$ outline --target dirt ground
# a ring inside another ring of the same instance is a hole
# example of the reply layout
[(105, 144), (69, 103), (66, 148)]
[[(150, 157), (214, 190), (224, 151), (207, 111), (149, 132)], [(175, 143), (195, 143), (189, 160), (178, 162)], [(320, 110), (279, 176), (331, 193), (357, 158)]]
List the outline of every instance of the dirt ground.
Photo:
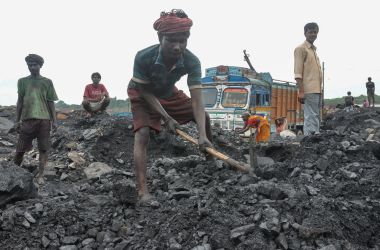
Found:
[[(84, 118), (80, 112), (71, 113), (68, 119), (61, 122), (52, 137), (52, 148), (46, 173), (46, 184), (38, 189), (37, 195), (23, 200), (14, 200), (0, 208), (0, 249), (191, 249), (195, 250), (234, 249), (317, 249), (327, 250), (339, 249), (380, 249), (380, 109), (360, 109), (353, 112), (338, 111), (326, 118), (323, 131), (318, 135), (273, 141), (267, 144), (257, 145), (255, 149), (259, 157), (259, 166), (250, 173), (241, 173), (220, 161), (207, 162), (195, 146), (163, 131), (158, 134), (152, 132), (148, 152), (149, 189), (160, 204), (149, 208), (136, 203), (135, 177), (133, 166), (133, 140), (132, 121), (105, 115), (94, 118)], [(248, 162), (249, 144), (233, 132), (222, 131), (214, 128), (214, 140), (216, 148), (237, 160)], [(2, 131), (0, 135), (0, 165), (6, 169), (17, 168), (11, 163), (18, 135)], [(38, 164), (38, 152), (36, 148), (27, 154), (21, 167), (34, 175)], [(189, 124), (183, 127), (189, 134), (196, 136), (195, 124)], [(5, 118), (14, 119), (9, 113), (3, 111)], [(94, 177), (87, 171), (96, 168)]]

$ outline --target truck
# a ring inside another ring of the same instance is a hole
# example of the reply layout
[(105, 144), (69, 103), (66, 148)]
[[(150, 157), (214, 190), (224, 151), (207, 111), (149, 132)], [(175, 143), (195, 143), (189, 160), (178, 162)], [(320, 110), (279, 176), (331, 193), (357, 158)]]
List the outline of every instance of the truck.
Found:
[(298, 101), (298, 88), (294, 82), (273, 79), (269, 72), (258, 73), (252, 66), (245, 51), (244, 52), (245, 58), (250, 68), (220, 65), (220, 66), (205, 69), (205, 75), (202, 79), (202, 98), (207, 112), (209, 113), (212, 124), (218, 123), (224, 129), (229, 130), (233, 130), (239, 127), (243, 127), (244, 123), (241, 116), (244, 112), (248, 112), (263, 116), (267, 118), (271, 125), (271, 133), (276, 130), (275, 119), (285, 117), (287, 120), (289, 128), (295, 131), (302, 130), (303, 122), (303, 110), (301, 105)]

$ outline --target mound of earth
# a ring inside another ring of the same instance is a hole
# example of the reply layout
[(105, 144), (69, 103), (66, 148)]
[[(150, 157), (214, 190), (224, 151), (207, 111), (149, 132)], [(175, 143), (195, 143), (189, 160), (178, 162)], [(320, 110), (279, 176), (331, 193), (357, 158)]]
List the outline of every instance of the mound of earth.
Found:
[[(148, 178), (150, 190), (159, 203), (152, 206), (142, 206), (137, 202), (133, 158), (134, 135), (132, 129), (132, 121), (123, 118), (104, 115), (92, 118), (83, 118), (80, 112), (70, 113), (67, 119), (61, 122), (52, 137), (53, 146), (45, 172), (46, 184), (38, 189), (38, 196), (26, 196), (8, 202), (0, 208), (0, 237), (2, 249), (191, 249), (195, 250), (232, 249), (380, 249), (380, 110), (360, 109), (354, 112), (337, 112), (327, 117), (325, 129), (319, 134), (306, 137), (299, 136), (296, 140), (279, 140), (256, 146), (255, 150), (259, 156), (259, 165), (251, 174), (241, 173), (220, 161), (208, 162), (194, 145), (164, 131), (158, 134), (152, 132), (148, 152)], [(229, 132), (214, 128), (215, 148), (237, 160), (248, 162), (249, 144), (233, 132)], [(5, 168), (13, 168), (12, 158), (17, 140), (17, 135), (0, 131), (0, 163)], [(38, 153), (35, 149), (26, 155), (22, 168), (35, 175), (38, 164)], [(189, 124), (182, 128), (196, 138), (196, 124)]]

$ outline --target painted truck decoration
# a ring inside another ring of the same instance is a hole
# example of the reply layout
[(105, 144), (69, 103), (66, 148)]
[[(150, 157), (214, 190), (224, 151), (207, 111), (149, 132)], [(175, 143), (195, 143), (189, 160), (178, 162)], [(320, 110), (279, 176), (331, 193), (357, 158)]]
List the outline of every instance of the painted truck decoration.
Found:
[(303, 124), (303, 111), (300, 104), (297, 100), (297, 86), (293, 83), (273, 79), (269, 73), (257, 73), (251, 66), (251, 69), (241, 67), (229, 66), (219, 66), (206, 69), (205, 75), (202, 79), (202, 94), (205, 107), (210, 116), (212, 123), (219, 123), (223, 129), (231, 130), (244, 125), (241, 115), (246, 111), (267, 117), (271, 125), (271, 132), (275, 131), (274, 119), (282, 117), (286, 117), (290, 128), (296, 130), (301, 129)]

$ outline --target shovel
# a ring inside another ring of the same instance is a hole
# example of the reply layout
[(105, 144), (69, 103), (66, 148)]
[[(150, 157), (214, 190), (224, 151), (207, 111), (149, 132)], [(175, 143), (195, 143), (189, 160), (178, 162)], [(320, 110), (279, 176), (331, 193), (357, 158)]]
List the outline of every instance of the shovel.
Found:
[[(239, 162), (233, 159), (226, 155), (225, 155), (211, 147), (205, 147), (205, 151), (211, 155), (227, 163), (233, 167), (243, 172), (250, 172), (251, 170), (250, 166), (248, 164), (241, 162)], [(198, 141), (186, 133), (179, 129), (176, 129), (176, 132), (184, 139), (193, 143), (194, 144), (198, 145)]]

